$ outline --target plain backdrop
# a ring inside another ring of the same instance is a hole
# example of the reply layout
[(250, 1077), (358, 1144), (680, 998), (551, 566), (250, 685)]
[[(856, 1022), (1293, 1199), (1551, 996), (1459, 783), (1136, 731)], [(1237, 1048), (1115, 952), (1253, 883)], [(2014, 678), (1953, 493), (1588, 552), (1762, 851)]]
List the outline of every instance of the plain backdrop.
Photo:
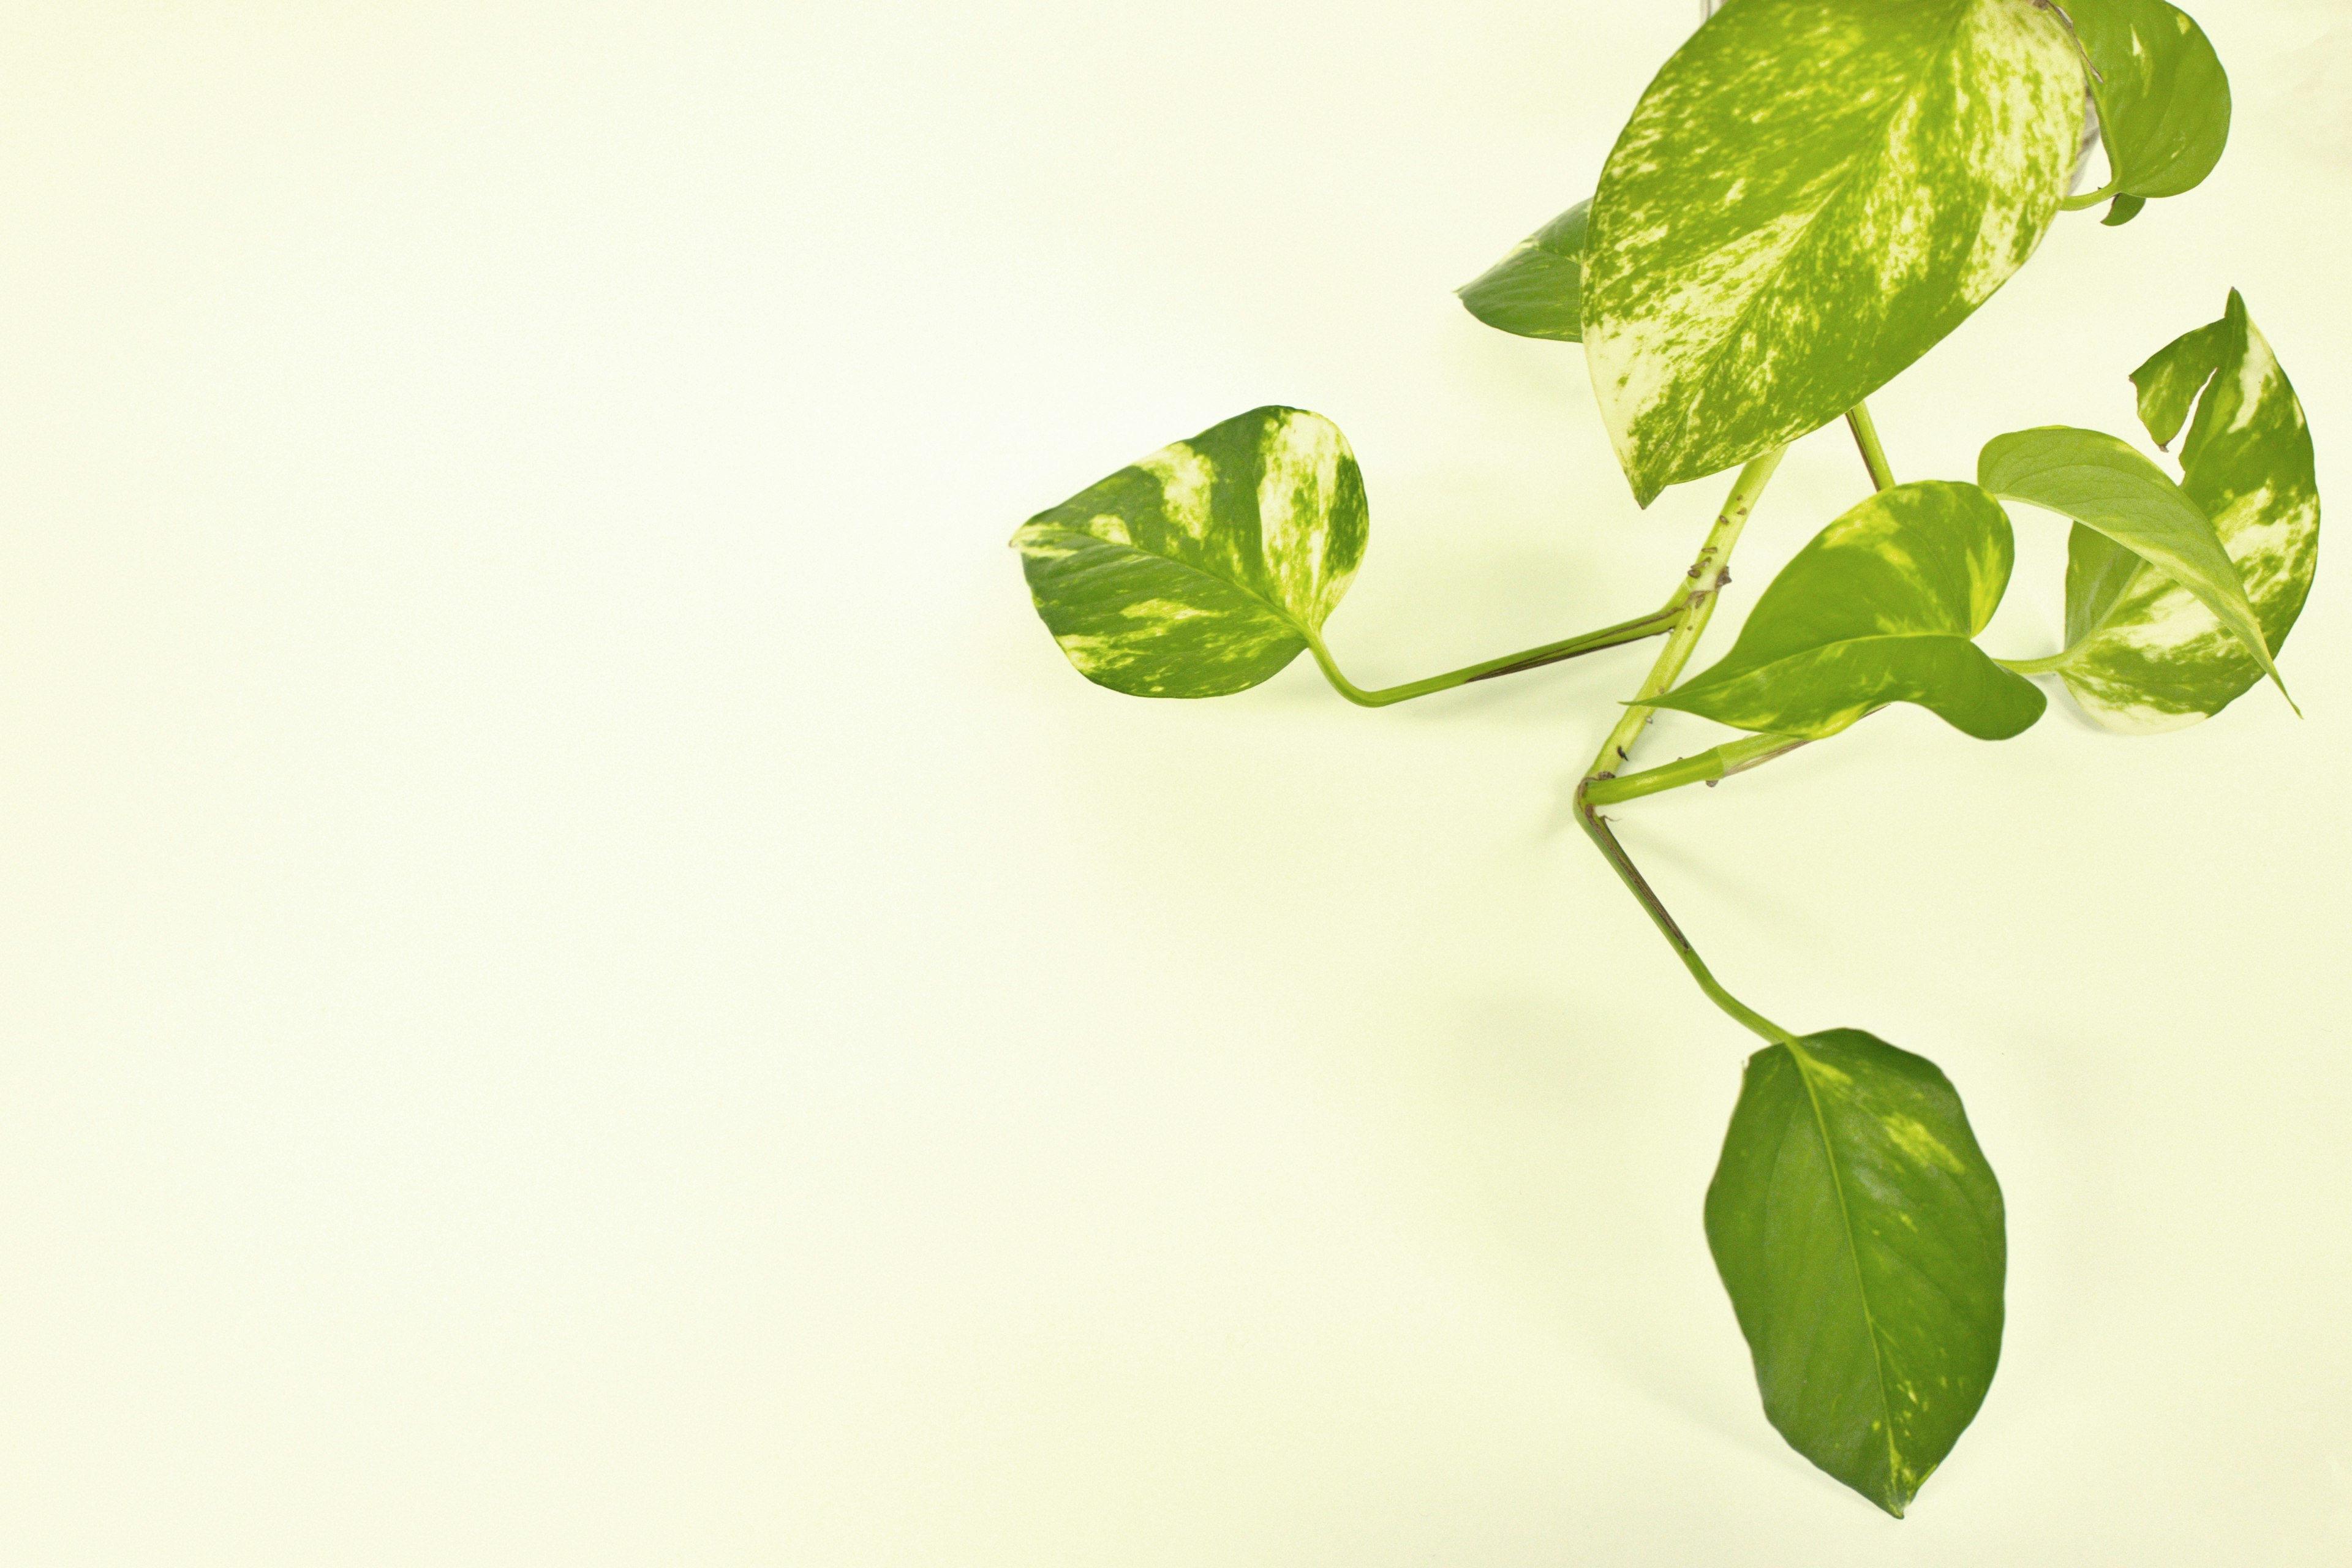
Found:
[[(1375, 517), (1370, 561), (1328, 635), (1360, 683), (1402, 681), (1648, 610), (1680, 572), (1728, 480), (1696, 482), (1637, 512), (1600, 429), (1579, 351), (1483, 329), (1450, 292), (1591, 186), (1618, 127), (1698, 9), (1682, 0), (1494, 4), (75, 4), (17, 0), (0, 28), (0, 1561), (11, 1564), (1326, 1565), (2332, 1563), (2352, 1560), (2352, 1055), (2344, 1027), (2352, 616), (2332, 553), (2282, 663), (2307, 719), (2261, 689), (2208, 725), (2155, 741), (2097, 733), (2068, 707), (1999, 746), (1904, 708), (1755, 775), (1622, 808), (1621, 831), (1728, 985), (1796, 1027), (1861, 1026), (1937, 1061), (1959, 1086), (2010, 1202), (2009, 1338), (1982, 1416), (1899, 1525), (1814, 1472), (1766, 1426), (1699, 1215), (1749, 1039), (1710, 1008), (1570, 823), (1566, 790), (1645, 661), (1625, 651), (1372, 714), (1339, 703), (1307, 665), (1222, 702), (1144, 703), (1085, 684), (1037, 626), (1005, 539), (1022, 520), (1160, 445), (1269, 401), (1335, 418), (1361, 457)], [(2118, 230), (2070, 216), (2001, 295), (1874, 404), (1900, 476), (1966, 478), (1992, 434), (2056, 421), (2137, 436), (2125, 373), (2242, 288), (2305, 400), (2331, 496), (2352, 450), (2352, 21), (2338, 0), (2204, 0), (2239, 109), (2214, 180)], [(1748, 532), (1717, 650), (1778, 563), (1864, 491), (1860, 461), (1834, 429), (1798, 446)], [(2054, 648), (2063, 531), (2021, 508), (2018, 585), (1989, 639), (2004, 655)], [(1696, 721), (1658, 727), (1658, 760), (1712, 743)]]

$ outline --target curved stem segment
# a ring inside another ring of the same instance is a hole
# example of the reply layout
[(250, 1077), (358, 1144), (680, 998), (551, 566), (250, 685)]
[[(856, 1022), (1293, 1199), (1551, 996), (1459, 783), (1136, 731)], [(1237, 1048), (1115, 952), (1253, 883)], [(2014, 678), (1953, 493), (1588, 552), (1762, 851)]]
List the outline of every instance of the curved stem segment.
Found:
[(1764, 454), (1745, 467), (1690, 571), (1667, 642), (1624, 717), (1613, 729), (1575, 794), (1576, 815), (1581, 826), (1649, 915), (1709, 999), (1745, 1027), (1775, 1043), (1790, 1044), (1795, 1037), (1731, 996), (1714, 977), (1600, 815), (1591, 791), (1614, 778), (1616, 768), (1626, 762), (1653, 713), (1638, 704), (1672, 688), (1693, 653), (1728, 578), (1727, 560), (1755, 505), (1784, 455), (1784, 447)]
[(1848, 413), (1847, 420), (1875, 489), (1882, 491), (1895, 487), (1895, 482), (1866, 403), (1858, 403)]
[(1310, 649), (1326, 677), (1339, 694), (1357, 705), (1378, 708), (1479, 681), (1527, 671), (1671, 631), (1681, 613), (1679, 601), (1669, 608), (1591, 633), (1399, 686), (1368, 690), (1348, 681), (1319, 638), (1310, 639)]

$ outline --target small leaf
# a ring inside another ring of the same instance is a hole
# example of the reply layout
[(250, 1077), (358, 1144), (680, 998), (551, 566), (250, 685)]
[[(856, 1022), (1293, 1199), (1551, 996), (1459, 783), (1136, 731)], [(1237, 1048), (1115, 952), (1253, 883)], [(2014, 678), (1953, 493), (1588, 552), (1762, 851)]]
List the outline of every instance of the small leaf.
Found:
[[(2066, 0), (2065, 7), (2094, 72), (2092, 87), (2112, 174), (2104, 192), (2143, 199), (2180, 195), (2200, 183), (2217, 164), (2226, 145), (2231, 119), (2231, 97), (2226, 74), (2205, 34), (2189, 16), (2164, 0)], [(2126, 222), (2135, 207), (2105, 221)]]
[(2147, 205), (2147, 198), (2128, 194), (2116, 195), (2107, 214), (2101, 221), (2103, 226), (2119, 226), (2137, 216)]
[(1898, 1518), (1979, 1411), (1997, 1367), (2002, 1332), (2006, 1255), (2003, 1197), (1950, 1083), (1932, 1063), (1858, 1031), (1838, 1029), (1753, 1055), (1705, 1207), (1708, 1244), (1751, 1352), (1766, 1415), (1793, 1447), (1819, 1467)]
[[(2320, 515), (2313, 446), (2299, 399), (2234, 290), (2223, 320), (2178, 340), (2137, 372), (2142, 416), (2159, 437), (2173, 432), (2202, 384), (2183, 455), (2182, 493), (2208, 517), (2241, 579), (2268, 650), (2281, 650), (2305, 602), (2315, 570)], [(2238, 635), (2199, 597), (2150, 564), (2116, 561), (2113, 545), (2078, 527), (2070, 541), (2066, 619), (2069, 646), (2054, 667), (2084, 710), (2105, 728), (2147, 734), (2181, 728), (2221, 711), (2266, 673)]]
[(2137, 391), (2137, 412), (2160, 449), (2168, 449), (2186, 421), (2199, 393), (2216, 372), (2232, 339), (2226, 319), (2194, 330), (2175, 340), (2132, 373), (2131, 379)]
[(1467, 310), (1484, 323), (1517, 335), (1561, 342), (1580, 342), (1583, 255), (1591, 201), (1587, 199), (1551, 220), (1481, 276), (1457, 291)]
[(1645, 506), (1664, 488), (1738, 464), (1843, 416), (1930, 349), (1985, 301), (2032, 253), (2051, 222), (2074, 164), (2084, 107), (2084, 72), (2076, 47), (2054, 12), (2012, 0), (1738, 0), (1696, 32), (1648, 88), (1606, 163), (1593, 201), (1583, 276), (1583, 338), (1599, 405), (1637, 500)]
[(1339, 428), (1319, 416), (1290, 408), (1265, 407), (1244, 414), (1144, 458), (1025, 523), (1013, 536), (1038, 613), (1076, 668), (1098, 684), (1139, 697), (1200, 698), (1237, 692), (1267, 680), (1315, 641), (1360, 563), (1369, 532), (1361, 472)]
[[(1997, 496), (2026, 502), (2073, 519), (2129, 551), (2195, 595), (2230, 630), (2285, 692), (2238, 572), (2206, 515), (2154, 464), (2124, 442), (2098, 432), (2049, 426), (1995, 437), (1980, 454), (1979, 483)], [(2095, 567), (2105, 579), (2110, 569), (2103, 562)]]
[(1890, 701), (1917, 702), (1974, 737), (2002, 740), (2032, 727), (2047, 703), (2032, 682), (2000, 668), (1973, 645), (2004, 594), (2014, 555), (2010, 522), (1996, 500), (1976, 486), (1937, 481), (1910, 484), (1879, 492), (1832, 522), (1801, 551), (1766, 589), (1726, 658), (1650, 705), (1690, 711), (1743, 729), (1822, 740)]

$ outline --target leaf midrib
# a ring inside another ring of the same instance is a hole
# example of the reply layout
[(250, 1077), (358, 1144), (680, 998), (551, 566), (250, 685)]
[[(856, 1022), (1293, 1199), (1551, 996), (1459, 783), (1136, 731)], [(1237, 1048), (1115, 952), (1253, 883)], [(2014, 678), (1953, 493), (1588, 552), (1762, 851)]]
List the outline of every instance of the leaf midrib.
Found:
[(1830, 1137), (1824, 1111), (1806, 1066), (1813, 1060), (1795, 1041), (1786, 1041), (1807, 1096), (1840, 1210), (1843, 1233), (1847, 1242), (1847, 1255), (1853, 1270), (1856, 1293), (1871, 1347), (1873, 1365), (1889, 1462), (1888, 1487), (1897, 1518), (1901, 1517), (1901, 1467), (1895, 1441), (1883, 1350), (1879, 1342), (1860, 1262), (1858, 1243), (1835, 1148)]

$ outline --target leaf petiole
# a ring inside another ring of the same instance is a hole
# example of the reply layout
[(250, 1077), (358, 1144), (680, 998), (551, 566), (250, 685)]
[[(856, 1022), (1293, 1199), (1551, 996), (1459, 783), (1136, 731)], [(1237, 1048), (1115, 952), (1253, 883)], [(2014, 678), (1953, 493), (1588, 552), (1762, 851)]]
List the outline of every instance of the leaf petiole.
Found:
[(1848, 413), (1847, 420), (1875, 489), (1884, 491), (1895, 487), (1895, 481), (1866, 403), (1858, 402)]
[(1367, 690), (1351, 683), (1341, 672), (1319, 637), (1309, 637), (1309, 647), (1323, 673), (1342, 697), (1360, 706), (1378, 708), (1480, 681), (1528, 671), (1671, 631), (1680, 613), (1679, 600), (1675, 605), (1593, 632), (1394, 687)]
[(1805, 737), (1761, 734), (1717, 746), (1706, 752), (1670, 763), (1619, 777), (1597, 779), (1586, 784), (1584, 797), (1595, 805), (1617, 804), (1699, 783), (1712, 783), (1763, 765), (1811, 742)]

